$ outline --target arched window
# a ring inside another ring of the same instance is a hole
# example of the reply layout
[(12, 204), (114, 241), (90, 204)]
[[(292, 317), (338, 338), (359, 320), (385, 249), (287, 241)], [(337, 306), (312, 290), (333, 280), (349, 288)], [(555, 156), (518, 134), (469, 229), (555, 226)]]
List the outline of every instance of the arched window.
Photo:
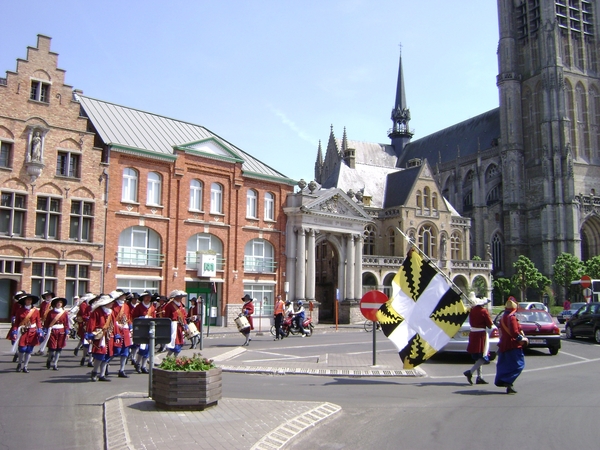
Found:
[(138, 172), (131, 168), (125, 168), (123, 172), (122, 198), (122, 201), (127, 202), (137, 202)]
[(256, 191), (252, 189), (247, 190), (247, 206), (246, 217), (251, 218), (257, 218), (257, 198), (258, 196)]
[(197, 269), (201, 258), (200, 255), (203, 253), (215, 254), (217, 258), (217, 270), (223, 270), (223, 245), (220, 239), (211, 234), (205, 233), (198, 233), (193, 235), (188, 239), (186, 249), (186, 267), (189, 269)]
[(437, 211), (438, 209), (438, 200), (437, 193), (433, 192), (431, 196), (431, 206), (432, 210)]
[(190, 184), (190, 202), (189, 209), (195, 211), (202, 211), (202, 205), (203, 183), (197, 179), (193, 179)]
[(161, 205), (161, 175), (155, 172), (151, 172), (148, 174), (147, 191), (147, 205)]
[(274, 248), (271, 243), (266, 240), (257, 238), (250, 241), (245, 245), (244, 256), (244, 272), (256, 272), (260, 273), (267, 272), (275, 272), (276, 265), (274, 258)]
[(436, 257), (435, 250), (436, 252), (436, 236), (435, 229), (431, 225), (427, 224), (420, 227), (418, 234), (418, 243), (419, 247), (424, 254), (432, 258)]
[(123, 230), (119, 236), (118, 257), (118, 264), (124, 265), (145, 266), (159, 267), (162, 263), (162, 256), (160, 253), (160, 248), (161, 240), (159, 234), (149, 228), (141, 226), (134, 226)]
[(503, 265), (504, 261), (503, 254), (503, 243), (501, 237), (496, 233), (492, 238), (491, 248), (492, 252), (493, 268), (494, 273), (500, 272), (504, 271)]
[(267, 220), (275, 220), (274, 213), (274, 208), (275, 198), (273, 194), (268, 192), (265, 194), (264, 203), (264, 219)]
[(416, 204), (417, 208), (422, 208), (421, 193), (421, 192), (419, 189), (416, 193)]
[(451, 260), (460, 260), (464, 259), (462, 253), (462, 244), (461, 246), (462, 239), (461, 234), (456, 231), (452, 233), (450, 240)]
[(423, 207), (427, 210), (430, 206), (429, 202), (430, 198), (430, 191), (429, 187), (425, 187), (423, 193)]
[(363, 254), (366, 255), (375, 255), (375, 242), (376, 230), (374, 225), (370, 224), (365, 227), (364, 231), (364, 235)]
[(502, 186), (503, 185), (499, 184), (495, 186), (489, 191), (486, 201), (487, 206), (490, 206), (500, 201), (501, 200), (502, 190)]
[(222, 214), (223, 210), (223, 187), (218, 183), (211, 183), (211, 195), (210, 212), (213, 213)]

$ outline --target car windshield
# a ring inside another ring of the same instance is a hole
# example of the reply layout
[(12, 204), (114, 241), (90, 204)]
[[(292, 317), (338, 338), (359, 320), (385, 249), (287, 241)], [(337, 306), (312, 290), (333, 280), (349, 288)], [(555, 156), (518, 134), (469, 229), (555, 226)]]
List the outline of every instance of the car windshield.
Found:
[(524, 323), (530, 322), (531, 323), (549, 323), (553, 322), (552, 318), (547, 312), (543, 311), (528, 310), (526, 311), (521, 311), (516, 314), (516, 316), (519, 322)]
[(572, 303), (570, 309), (572, 311), (576, 311), (583, 306), (587, 304), (585, 303)]

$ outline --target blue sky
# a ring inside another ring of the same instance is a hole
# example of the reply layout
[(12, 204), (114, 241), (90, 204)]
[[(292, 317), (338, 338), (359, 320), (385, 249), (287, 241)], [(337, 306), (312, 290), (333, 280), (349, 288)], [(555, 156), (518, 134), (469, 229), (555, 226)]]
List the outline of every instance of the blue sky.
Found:
[(16, 69), (16, 58), (26, 58), (26, 46), (36, 46), (38, 33), (52, 37), (51, 51), (59, 53), (59, 67), (66, 70), (66, 83), (95, 98), (202, 125), (291, 178), (312, 180), (319, 139), (325, 148), (331, 124), (337, 137), (341, 137), (345, 126), (350, 140), (389, 143), (390, 114), (394, 99), (401, 42), (407, 101), (416, 139), (499, 106), (496, 86), (498, 30), (496, 1), (473, 0), (430, 0), (426, 2), (411, 0), (247, 0), (147, 1), (2, 0), (3, 37), (0, 41), (0, 75)]

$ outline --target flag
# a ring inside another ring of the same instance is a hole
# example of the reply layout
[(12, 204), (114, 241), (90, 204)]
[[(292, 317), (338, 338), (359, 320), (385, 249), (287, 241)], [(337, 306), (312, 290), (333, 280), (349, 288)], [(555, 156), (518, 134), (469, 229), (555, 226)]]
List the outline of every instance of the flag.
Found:
[(414, 368), (429, 358), (444, 346), (459, 329), (469, 314), (461, 299), (461, 295), (453, 289), (446, 279), (431, 262), (423, 259), (416, 250), (411, 249), (392, 282), (392, 295), (386, 303), (381, 306), (377, 313), (377, 319), (380, 323), (384, 333), (397, 347), (405, 369)]

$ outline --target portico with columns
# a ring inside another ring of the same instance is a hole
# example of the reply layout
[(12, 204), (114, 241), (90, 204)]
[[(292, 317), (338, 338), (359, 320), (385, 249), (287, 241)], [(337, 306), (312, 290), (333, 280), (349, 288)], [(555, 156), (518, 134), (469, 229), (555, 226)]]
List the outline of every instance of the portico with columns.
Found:
[[(354, 315), (360, 314), (358, 305), (362, 294), (362, 269), (363, 235), (365, 225), (373, 221), (361, 206), (340, 189), (318, 189), (314, 186), (310, 185), (297, 192), (289, 195), (284, 210), (287, 217), (286, 240), (286, 253), (287, 261), (285, 279), (288, 283), (287, 298), (291, 301), (301, 300), (312, 303), (317, 312), (317, 317), (331, 317), (336, 300), (339, 300), (338, 317), (339, 323), (350, 323)], [(335, 254), (335, 267), (330, 267), (329, 278), (317, 265), (324, 255), (318, 254), (325, 249)], [(316, 290), (319, 283), (324, 283), (330, 288)]]

